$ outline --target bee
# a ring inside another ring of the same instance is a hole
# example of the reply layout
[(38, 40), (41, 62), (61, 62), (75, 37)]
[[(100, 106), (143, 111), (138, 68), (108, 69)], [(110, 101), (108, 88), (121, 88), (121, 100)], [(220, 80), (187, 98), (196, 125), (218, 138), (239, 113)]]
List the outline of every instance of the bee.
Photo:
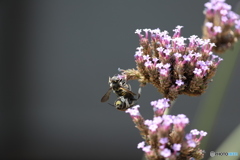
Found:
[(101, 102), (105, 102), (109, 100), (110, 95), (112, 91), (117, 95), (117, 98), (113, 105), (109, 103), (109, 105), (116, 107), (116, 109), (124, 111), (125, 110), (132, 107), (135, 103), (135, 101), (140, 98), (141, 90), (141, 88), (139, 88), (138, 95), (137, 99), (133, 96), (137, 95), (131, 91), (131, 87), (129, 83), (128, 85), (125, 80), (117, 76), (113, 76), (111, 79), (109, 76), (109, 83), (110, 87), (103, 97), (102, 96)]
[(115, 107), (117, 109), (121, 111), (125, 111), (129, 108), (133, 107), (135, 105), (135, 101), (137, 101), (140, 97), (141, 92), (141, 88), (139, 88), (138, 95), (137, 99), (136, 100), (133, 96), (129, 97), (119, 96), (114, 103), (114, 105), (110, 104), (111, 105)]
[(110, 87), (103, 97), (102, 96), (101, 102), (105, 102), (108, 101), (109, 98), (112, 91), (119, 97), (122, 96), (125, 98), (135, 99), (134, 98), (134, 97), (136, 94), (131, 91), (131, 87), (129, 83), (128, 85), (125, 80), (121, 78), (120, 78), (117, 76), (113, 76), (111, 79), (109, 76), (109, 83)]

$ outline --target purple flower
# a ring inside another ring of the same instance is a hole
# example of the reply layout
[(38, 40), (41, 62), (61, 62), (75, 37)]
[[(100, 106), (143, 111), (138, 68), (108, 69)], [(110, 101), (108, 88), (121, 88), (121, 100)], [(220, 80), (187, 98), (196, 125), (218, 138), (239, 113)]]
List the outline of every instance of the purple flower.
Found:
[(168, 69), (169, 69), (171, 65), (169, 63), (165, 63), (167, 64), (163, 65), (163, 68)]
[(140, 39), (142, 38), (141, 31), (143, 30), (139, 29), (136, 29), (135, 33), (138, 34)]
[(165, 147), (165, 145), (162, 145), (158, 147), (160, 148), (158, 149), (163, 150)]
[(197, 58), (202, 56), (203, 55), (199, 53), (195, 53), (195, 57), (197, 57)]
[(152, 151), (151, 150), (151, 146), (149, 145), (144, 147), (143, 146), (142, 150), (147, 153), (148, 152)]
[(190, 61), (191, 59), (189, 55), (183, 55), (184, 60), (186, 61)]
[(187, 39), (182, 37), (178, 37), (172, 40), (176, 43), (174, 44), (177, 44), (177, 46), (182, 47), (180, 46), (184, 47), (185, 43), (183, 42)]
[(151, 61), (146, 61), (144, 64), (145, 67), (150, 68), (154, 65), (153, 64)]
[(141, 46), (136, 48), (138, 51), (142, 51), (143, 47)]
[(150, 102), (151, 106), (153, 106), (157, 105), (158, 101), (152, 101)]
[(160, 99), (157, 101), (152, 101), (151, 104), (152, 106), (158, 109), (161, 109), (170, 107), (169, 103), (168, 103), (170, 100), (166, 98), (162, 98), (164, 99)]
[(172, 149), (175, 151), (180, 151), (181, 147), (181, 144), (173, 144)]
[(199, 134), (202, 136), (206, 136), (207, 134), (208, 133), (204, 131), (200, 131)]
[(143, 55), (143, 59), (148, 61), (150, 58), (150, 56), (148, 55)]
[(152, 59), (154, 63), (158, 63), (156, 62), (160, 59), (156, 58), (154, 58)]
[(157, 63), (156, 66), (156, 68), (160, 68), (159, 69), (163, 67), (163, 64), (161, 63)]
[(163, 115), (166, 108), (170, 107), (170, 106), (167, 101), (164, 100), (164, 99), (160, 99), (157, 101), (152, 103), (151, 101), (151, 105), (152, 104), (155, 115), (157, 116), (161, 115), (159, 116)]
[(214, 26), (213, 28), (216, 34), (219, 33), (223, 32), (222, 31), (221, 26)]
[(159, 115), (158, 117), (154, 117), (153, 119), (153, 123), (158, 124), (159, 124), (163, 121), (161, 117)]
[(174, 56), (177, 58), (182, 57), (182, 54), (181, 54), (177, 52), (176, 54), (175, 52)]
[(179, 37), (180, 35), (181, 28), (184, 27), (179, 25), (175, 27), (177, 28), (172, 30), (175, 32), (173, 36), (173, 38)]
[(165, 128), (171, 127), (170, 126), (173, 122), (172, 117), (169, 115), (163, 115), (162, 117), (163, 121), (162, 125), (166, 127)]
[(181, 80), (176, 80), (176, 82), (175, 83), (179, 86), (183, 85), (185, 83)]
[(170, 49), (166, 49), (162, 52), (165, 53), (166, 55), (170, 55), (171, 51)]
[(141, 29), (136, 29), (135, 33), (137, 34), (141, 34), (142, 29), (141, 31)]
[(149, 126), (153, 124), (153, 121), (151, 120), (145, 120), (144, 123), (145, 125)]
[(199, 76), (201, 75), (202, 71), (201, 69), (195, 68), (193, 72), (195, 74)]
[(223, 59), (219, 57), (218, 56), (218, 60), (217, 64), (221, 62)]
[(192, 140), (188, 140), (187, 142), (189, 147), (194, 147), (192, 148), (196, 147), (196, 142), (195, 142)]
[(139, 50), (137, 51), (136, 51), (134, 56), (136, 61), (142, 61), (143, 59), (143, 54), (142, 56), (143, 52)]
[(200, 66), (206, 65), (204, 61), (197, 61), (197, 63), (196, 64)]
[(179, 118), (181, 121), (181, 123), (187, 125), (185, 124), (189, 124), (189, 120), (184, 114), (180, 114), (176, 117)]
[(148, 127), (150, 131), (151, 130), (153, 132), (155, 132), (157, 130), (158, 126), (156, 124), (152, 124)]
[(194, 43), (198, 37), (197, 35), (193, 35), (188, 38), (190, 42), (190, 43)]
[(140, 116), (140, 113), (138, 109), (140, 106), (138, 105), (135, 106), (126, 110), (125, 112), (130, 114), (132, 117), (139, 116)]
[(139, 143), (137, 147), (139, 149), (144, 147), (145, 143), (144, 141), (143, 141)]
[(142, 56), (142, 53), (144, 52), (140, 51), (136, 51), (135, 53), (135, 57), (138, 56)]
[(159, 47), (158, 46), (157, 51), (162, 52), (164, 51), (164, 48), (163, 47)]
[(209, 70), (209, 67), (205, 64), (206, 65), (202, 65), (201, 68), (204, 72), (205, 71)]
[(128, 113), (130, 113), (131, 116), (138, 116), (139, 115), (139, 111), (137, 110), (129, 109), (125, 112)]
[(175, 32), (176, 34), (176, 32), (180, 32), (181, 28), (182, 28), (184, 27), (179, 25), (175, 27), (177, 28), (172, 30)]
[(162, 144), (164, 144), (168, 143), (168, 138), (166, 137), (162, 138), (158, 141)]
[(169, 149), (165, 148), (162, 152), (161, 150), (161, 155), (166, 158), (170, 156), (171, 155), (171, 151)]
[(158, 100), (156, 105), (153, 106), (159, 109), (165, 108), (165, 104), (163, 103), (161, 103), (163, 102)]
[(187, 140), (191, 140), (193, 138), (192, 134), (188, 133), (188, 135), (187, 133), (185, 137)]
[(199, 135), (199, 131), (196, 129), (194, 129), (189, 132), (193, 135)]
[(213, 25), (214, 24), (210, 22), (206, 22), (205, 25), (207, 28), (211, 28)]
[(166, 76), (168, 75), (168, 71), (165, 69), (160, 69), (160, 74)]
[(143, 30), (145, 33), (145, 37), (148, 38), (148, 32), (151, 32), (151, 29), (143, 29)]
[(175, 127), (176, 130), (180, 130), (180, 131), (184, 129), (185, 127), (189, 122), (189, 120), (185, 115), (181, 114), (179, 115), (177, 115), (177, 116), (173, 118), (173, 123)]
[(157, 29), (153, 29), (152, 32), (152, 33), (159, 34), (160, 33), (160, 29), (158, 27)]
[(203, 131), (201, 131), (199, 132), (200, 136), (200, 138), (196, 141), (201, 141), (202, 138), (207, 135), (207, 132)]

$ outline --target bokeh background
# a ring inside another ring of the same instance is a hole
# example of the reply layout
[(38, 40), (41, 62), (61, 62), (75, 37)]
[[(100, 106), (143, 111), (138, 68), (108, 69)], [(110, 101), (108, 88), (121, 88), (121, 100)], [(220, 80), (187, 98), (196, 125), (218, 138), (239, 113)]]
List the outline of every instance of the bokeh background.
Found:
[[(172, 34), (172, 30), (178, 25), (183, 25), (182, 34), (185, 38), (194, 34), (201, 37), (201, 28), (204, 18), (203, 12), (205, 0), (198, 1), (188, 0), (153, 0), (149, 1), (145, 0), (126, 1), (106, 0), (99, 1), (95, 0), (23, 0), (19, 1), (9, 0), (1, 0), (0, 5), (0, 36), (1, 70), (0, 145), (0, 159), (6, 160), (11, 159), (36, 159), (40, 160), (55, 159), (69, 160), (82, 159), (86, 160), (105, 159), (124, 160), (129, 159), (140, 160), (144, 153), (136, 148), (138, 143), (142, 140), (129, 115), (119, 111), (106, 103), (101, 103), (100, 99), (108, 89), (108, 77), (118, 73), (117, 69), (135, 68), (134, 54), (139, 41), (138, 36), (134, 33), (136, 29), (147, 28), (167, 30)], [(239, 123), (240, 104), (239, 99), (240, 64), (237, 63), (231, 75), (231, 80), (221, 105), (214, 129), (213, 136), (210, 137), (206, 151), (206, 160), (209, 156), (209, 151), (214, 151)], [(172, 109), (172, 114), (186, 114), (191, 122), (186, 130), (195, 129), (194, 120), (197, 116), (201, 102), (207, 95), (207, 93), (200, 97), (180, 96)], [(140, 111), (146, 119), (152, 118), (152, 109), (149, 102), (163, 97), (150, 84), (142, 89), (142, 96), (138, 102), (141, 106)], [(135, 82), (130, 82), (135, 93), (140, 85)], [(228, 3), (235, 7), (239, 0), (229, 0)], [(109, 102), (113, 103), (116, 97), (113, 93)]]

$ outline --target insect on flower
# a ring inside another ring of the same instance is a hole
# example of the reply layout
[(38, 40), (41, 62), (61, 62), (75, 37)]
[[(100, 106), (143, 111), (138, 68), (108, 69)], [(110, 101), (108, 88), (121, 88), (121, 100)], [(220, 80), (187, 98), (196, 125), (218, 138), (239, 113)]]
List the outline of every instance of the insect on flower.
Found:
[(131, 87), (129, 83), (128, 85), (125, 80), (117, 76), (113, 76), (112, 78), (109, 78), (109, 83), (110, 87), (104, 96), (102, 97), (101, 102), (105, 102), (108, 101), (109, 98), (112, 91), (116, 94), (118, 98), (117, 99), (114, 103), (114, 104), (115, 105), (109, 104), (116, 107), (116, 109), (123, 111), (124, 111), (129, 108), (130, 108), (136, 103), (134, 103), (138, 98), (139, 100), (141, 92), (141, 88), (139, 88), (138, 95), (138, 97), (136, 98), (133, 96), (137, 95), (131, 91)]

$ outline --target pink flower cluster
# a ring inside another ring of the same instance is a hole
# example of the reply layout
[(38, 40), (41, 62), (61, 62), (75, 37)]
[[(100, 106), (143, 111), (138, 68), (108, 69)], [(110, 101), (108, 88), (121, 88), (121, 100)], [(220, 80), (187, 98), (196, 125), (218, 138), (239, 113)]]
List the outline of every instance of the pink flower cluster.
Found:
[(217, 45), (213, 49), (213, 51), (217, 53), (221, 53), (225, 51), (229, 48), (239, 39), (240, 35), (240, 16), (231, 10), (232, 9), (231, 5), (225, 3), (225, 0), (210, 0), (210, 2), (205, 3), (205, 8), (204, 13), (206, 17), (203, 29), (204, 38), (208, 38)]
[[(145, 35), (141, 35), (142, 29), (137, 29), (135, 33), (139, 35), (140, 39), (140, 47), (138, 47), (136, 53), (134, 55), (138, 70), (140, 75), (136, 76), (142, 84), (151, 83), (157, 88), (159, 92), (163, 93), (166, 98), (170, 98), (172, 100), (176, 98), (178, 94), (184, 94), (196, 96), (201, 94), (207, 88), (207, 84), (211, 79), (215, 73), (217, 67), (222, 59), (216, 55), (213, 54), (211, 50), (216, 45), (213, 43), (211, 43), (209, 39), (203, 39), (199, 38), (195, 35), (190, 36), (188, 39), (188, 44), (184, 43), (187, 38), (181, 37), (181, 30), (182, 26), (177, 26), (172, 37), (168, 35), (168, 31), (160, 31), (160, 29), (143, 29)], [(126, 71), (125, 73), (129, 79), (131, 73)]]
[(145, 156), (150, 160), (165, 158), (176, 159), (181, 157), (186, 159), (193, 158), (202, 158), (204, 153), (199, 147), (200, 142), (203, 137), (207, 135), (207, 133), (203, 131), (198, 131), (197, 129), (191, 130), (186, 136), (184, 130), (187, 124), (189, 124), (189, 120), (184, 114), (180, 114), (176, 116), (172, 115), (163, 115), (166, 108), (170, 107), (170, 100), (165, 98), (156, 101), (152, 101), (151, 104), (153, 107), (155, 117), (151, 120), (144, 120), (139, 111), (139, 105), (133, 107), (128, 109), (125, 113), (129, 113), (137, 127), (143, 135), (144, 141), (138, 144), (137, 148), (141, 149), (145, 152)]
[[(240, 18), (239, 15), (232, 11), (231, 12), (232, 6), (226, 3), (225, 4), (225, 0), (210, 0), (210, 2), (205, 3), (205, 8), (206, 6), (204, 13), (206, 16), (206, 17), (210, 19), (217, 15), (218, 17), (219, 15), (220, 21), (219, 26), (214, 26), (214, 24), (210, 22), (206, 23), (205, 25), (210, 29), (212, 29), (212, 33), (214, 34), (221, 33), (222, 31), (222, 26), (226, 25), (231, 26), (233, 26), (239, 28), (240, 24), (239, 19)], [(240, 30), (238, 30), (239, 34), (240, 32), (239, 32)]]

